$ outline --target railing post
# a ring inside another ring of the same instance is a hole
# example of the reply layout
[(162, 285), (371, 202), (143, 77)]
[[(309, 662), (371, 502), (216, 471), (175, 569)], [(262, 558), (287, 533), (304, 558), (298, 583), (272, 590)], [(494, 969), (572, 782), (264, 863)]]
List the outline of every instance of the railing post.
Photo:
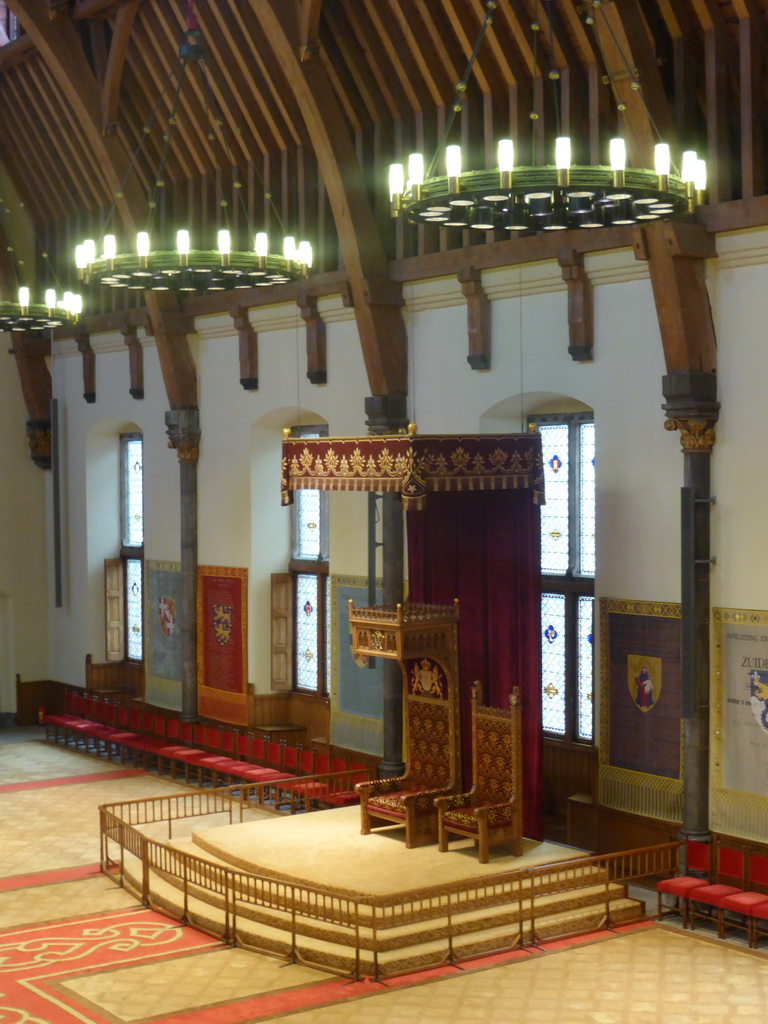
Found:
[(297, 953), (296, 930), (296, 902), (295, 891), (291, 886), (291, 954), (290, 963), (298, 963)]
[(145, 907), (149, 907), (150, 903), (149, 892), (150, 892), (149, 877), (149, 850), (146, 838), (142, 837), (141, 859), (142, 861), (142, 902)]
[(454, 954), (453, 941), (452, 914), (452, 906), (451, 901), (452, 893), (448, 891), (447, 898), (448, 945), (448, 961), (452, 966), (456, 964), (456, 959)]

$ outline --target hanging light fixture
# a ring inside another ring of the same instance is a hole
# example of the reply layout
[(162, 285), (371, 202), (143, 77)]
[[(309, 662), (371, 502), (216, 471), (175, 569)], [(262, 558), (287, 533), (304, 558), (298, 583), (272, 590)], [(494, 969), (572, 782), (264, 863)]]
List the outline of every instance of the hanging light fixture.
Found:
[[(423, 155), (416, 153), (409, 156), (407, 177), (402, 163), (390, 165), (389, 189), (392, 217), (404, 216), (411, 223), (474, 229), (478, 231), (500, 230), (520, 234), (576, 228), (591, 229), (656, 220), (691, 211), (705, 200), (706, 166), (693, 150), (683, 154), (680, 174), (672, 174), (669, 146), (661, 142), (655, 146), (655, 169), (628, 169), (626, 162), (626, 146), (623, 138), (611, 139), (607, 165), (588, 166), (572, 164), (570, 137), (561, 135), (555, 141), (554, 164), (542, 166), (515, 166), (516, 144), (511, 138), (499, 141), (495, 169), (463, 171), (463, 157), (459, 146), (441, 144), (426, 173)], [(465, 74), (458, 84), (452, 110), (443, 134), (443, 142), (447, 139), (455, 113), (460, 110), (472, 67), (497, 3), (489, 0), (483, 23)], [(438, 153), (444, 148), (445, 175), (435, 174)], [(549, 78), (556, 82), (560, 72), (552, 71)], [(535, 20), (532, 27), (537, 34), (540, 26)]]
[(18, 290), (18, 301), (0, 301), (0, 331), (36, 331), (74, 324), (82, 310), (82, 296), (67, 290), (62, 296), (58, 297), (54, 289), (46, 289), (44, 303), (32, 303), (30, 289), (22, 285)]
[[(98, 245), (95, 239), (87, 239), (75, 247), (75, 262), (79, 277), (84, 283), (118, 289), (186, 292), (199, 294), (233, 289), (284, 284), (307, 275), (312, 265), (312, 248), (308, 240), (297, 244), (291, 235), (284, 239), (281, 253), (271, 253), (266, 232), (251, 234), (245, 245), (233, 245), (229, 224), (218, 229), (216, 248), (194, 248), (190, 232), (184, 228), (177, 231), (173, 240), (164, 238), (157, 247), (159, 232), (154, 231), (153, 222), (160, 192), (165, 186), (164, 174), (185, 74), (189, 65), (197, 65), (205, 78), (206, 94), (211, 95), (201, 38), (192, 0), (188, 0), (186, 36), (179, 49), (180, 67), (161, 158), (149, 204), (146, 229), (138, 232), (134, 251), (128, 251), (113, 234), (105, 234)], [(236, 195), (241, 188), (241, 183), (234, 179), (233, 185)], [(131, 173), (138, 155), (137, 149), (127, 173)], [(225, 217), (229, 203), (222, 201), (220, 207)], [(149, 126), (144, 127), (144, 138), (151, 132)], [(108, 217), (108, 223), (114, 212), (114, 205)]]

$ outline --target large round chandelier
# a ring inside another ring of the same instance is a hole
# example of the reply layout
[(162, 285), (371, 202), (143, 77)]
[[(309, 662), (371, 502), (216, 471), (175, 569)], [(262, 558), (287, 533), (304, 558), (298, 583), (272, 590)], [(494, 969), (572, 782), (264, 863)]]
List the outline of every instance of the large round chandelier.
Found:
[(67, 290), (61, 297), (57, 297), (55, 290), (49, 289), (45, 291), (44, 303), (31, 303), (30, 288), (21, 286), (18, 293), (18, 301), (0, 301), (0, 331), (39, 331), (74, 324), (82, 310), (82, 297)]
[(100, 255), (94, 239), (87, 239), (76, 247), (75, 261), (80, 279), (89, 284), (97, 284), (112, 288), (198, 293), (284, 284), (306, 276), (312, 264), (312, 248), (308, 241), (297, 243), (291, 235), (284, 239), (282, 255), (270, 254), (267, 233), (256, 233), (253, 250), (233, 250), (229, 229), (219, 229), (216, 250), (199, 250), (191, 248), (189, 231), (182, 229), (177, 232), (175, 249), (152, 249), (149, 231), (138, 232), (135, 252), (118, 252), (116, 236), (108, 234), (102, 239)]
[(463, 172), (460, 146), (446, 146), (446, 175), (425, 177), (423, 156), (417, 153), (409, 156), (407, 177), (402, 163), (390, 166), (390, 195), (392, 216), (404, 215), (410, 222), (441, 227), (470, 228), (480, 231), (503, 230), (517, 234), (578, 228), (593, 229), (662, 219), (691, 210), (703, 200), (706, 186), (706, 165), (693, 150), (683, 154), (681, 174), (671, 174), (670, 148), (662, 142), (655, 147), (655, 170), (626, 168), (626, 148), (623, 138), (611, 139), (609, 166), (580, 166), (571, 164), (571, 144), (568, 136), (556, 139), (555, 164), (541, 167), (514, 166), (515, 143), (508, 138), (498, 143), (498, 167), (493, 170)]
[[(189, 68), (197, 68), (202, 80), (199, 88), (208, 98), (214, 95), (208, 75), (202, 38), (194, 8), (194, 0), (187, 0), (186, 30), (178, 52), (178, 71), (172, 70), (169, 80), (177, 74), (175, 92), (163, 137), (163, 146), (148, 201), (148, 210), (143, 229), (137, 233), (135, 249), (131, 251), (112, 234), (105, 234), (98, 245), (95, 239), (87, 239), (76, 246), (75, 259), (79, 277), (84, 283), (116, 289), (170, 291), (195, 294), (285, 284), (306, 276), (312, 265), (312, 246), (306, 241), (297, 242), (294, 236), (284, 237), (281, 254), (270, 252), (267, 233), (251, 234), (245, 244), (243, 238), (233, 239), (228, 218), (229, 201), (222, 200), (219, 205), (220, 227), (214, 248), (193, 248), (189, 230), (182, 228), (172, 237), (159, 238), (154, 219), (165, 185), (165, 170), (176, 125), (183, 84)], [(223, 114), (211, 120), (209, 140), (220, 136), (225, 158), (234, 171), (234, 161), (227, 148), (223, 133), (217, 131), (224, 123)], [(232, 184), (235, 197), (243, 207), (243, 222), (248, 222), (248, 211), (244, 208), (242, 184), (235, 175)], [(134, 153), (125, 178), (132, 173), (142, 145)], [(149, 136), (152, 127), (150, 123), (144, 126), (143, 140)], [(115, 211), (114, 203), (106, 220), (108, 225)], [(118, 190), (114, 201), (124, 197), (124, 191)]]

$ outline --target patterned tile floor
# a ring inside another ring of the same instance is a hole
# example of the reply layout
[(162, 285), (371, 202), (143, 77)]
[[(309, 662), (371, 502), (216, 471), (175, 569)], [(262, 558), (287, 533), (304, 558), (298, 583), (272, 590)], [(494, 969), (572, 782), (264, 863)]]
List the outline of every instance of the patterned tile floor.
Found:
[[(102, 876), (90, 873), (98, 862), (98, 804), (108, 801), (178, 791), (179, 785), (147, 775), (78, 780), (73, 778), (114, 771), (117, 766), (34, 739), (25, 743), (7, 743), (0, 734), (0, 803), (3, 824), (0, 858), (0, 1020), (40, 1024), (248, 1024), (283, 1016), (298, 1024), (357, 1024), (361, 1022), (470, 1024), (491, 1019), (499, 1024), (666, 1024), (762, 1024), (768, 1012), (768, 955), (700, 933), (692, 935), (665, 925), (650, 924), (552, 946), (544, 952), (522, 953), (480, 961), (463, 971), (448, 968), (380, 985), (369, 982), (350, 984), (315, 971), (222, 946), (191, 929), (181, 928), (144, 909)], [(8, 791), (9, 784), (59, 779), (58, 786)], [(83, 875), (66, 881), (66, 868)]]

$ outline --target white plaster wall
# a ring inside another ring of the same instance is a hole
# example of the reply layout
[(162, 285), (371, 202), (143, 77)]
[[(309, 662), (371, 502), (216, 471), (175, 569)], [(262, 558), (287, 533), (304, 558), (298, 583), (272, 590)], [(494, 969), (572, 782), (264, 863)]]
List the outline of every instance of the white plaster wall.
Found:
[(718, 238), (718, 259), (708, 263), (708, 282), (718, 343), (718, 389), (721, 410), (716, 429), (717, 438), (712, 461), (712, 491), (718, 501), (712, 511), (712, 554), (718, 559), (712, 573), (712, 606), (764, 610), (768, 609), (768, 577), (763, 569), (768, 559), (768, 479), (762, 465), (768, 440), (768, 418), (766, 414), (766, 390), (768, 386), (767, 328), (768, 322), (768, 288), (765, 283), (768, 260), (768, 231), (762, 230)]
[(17, 673), (25, 680), (44, 679), (48, 674), (45, 640), (48, 624), (45, 494), (50, 472), (40, 469), (32, 462), (25, 430), (27, 414), (13, 357), (7, 353), (9, 337), (0, 335), (3, 339), (3, 368), (0, 374), (0, 713), (10, 713), (16, 710), (15, 677)]
[[(644, 600), (679, 601), (679, 493), (684, 477), (678, 434), (664, 430), (662, 383), (665, 367), (647, 268), (628, 251), (591, 255), (586, 262), (595, 293), (594, 360), (578, 364), (568, 355), (567, 294), (557, 266), (546, 264), (488, 272), (482, 279), (493, 304), (491, 370), (472, 371), (467, 362), (466, 307), (456, 280), (428, 281), (404, 288), (411, 368), (409, 414), (424, 434), (522, 429), (521, 414), (553, 407), (592, 407), (597, 425), (598, 595)], [(328, 385), (316, 386), (307, 381), (304, 330), (294, 307), (271, 307), (250, 313), (259, 341), (259, 391), (246, 393), (239, 384), (238, 342), (228, 317), (200, 319), (193, 345), (198, 367), (202, 440), (198, 475), (200, 563), (249, 568), (249, 680), (258, 692), (269, 689), (269, 576), (288, 567), (290, 512), (279, 503), (281, 429), (300, 423), (326, 422), (332, 435), (365, 434), (364, 400), (369, 390), (353, 315), (333, 296), (320, 304), (328, 326)], [(145, 341), (145, 400), (135, 402), (128, 394), (128, 355), (120, 336), (97, 339), (97, 402), (87, 406), (82, 397), (82, 360), (71, 342), (57, 345), (53, 387), (61, 405), (64, 461), (65, 608), (49, 610), (49, 667), (34, 667), (41, 659), (28, 609), (43, 606), (42, 515), (36, 525), (38, 584), (21, 568), (24, 554), (5, 545), (0, 560), (0, 591), (13, 597), (14, 643), (32, 663), (26, 674), (82, 683), (85, 653), (103, 656), (103, 558), (113, 553), (117, 517), (110, 518), (115, 497), (104, 442), (133, 424), (145, 433), (146, 557), (165, 562), (179, 559), (178, 467), (175, 453), (167, 448), (164, 418), (167, 405), (153, 342)], [(713, 604), (768, 608), (768, 586), (759, 573), (768, 539), (762, 526), (768, 486), (760, 469), (765, 430), (763, 413), (763, 326), (768, 320), (768, 291), (763, 284), (768, 256), (768, 237), (746, 234), (719, 242), (723, 253), (708, 269), (720, 353), (720, 399), (723, 405), (712, 469), (718, 504), (713, 516), (713, 551), (719, 558), (713, 577)], [(367, 570), (365, 496), (356, 494), (331, 495), (331, 572), (363, 576)], [(26, 418), (17, 393), (2, 436), (16, 437), (9, 467), (42, 501), (43, 475), (29, 462), (21, 425)], [(10, 525), (28, 520), (28, 510), (14, 494), (0, 511)]]

